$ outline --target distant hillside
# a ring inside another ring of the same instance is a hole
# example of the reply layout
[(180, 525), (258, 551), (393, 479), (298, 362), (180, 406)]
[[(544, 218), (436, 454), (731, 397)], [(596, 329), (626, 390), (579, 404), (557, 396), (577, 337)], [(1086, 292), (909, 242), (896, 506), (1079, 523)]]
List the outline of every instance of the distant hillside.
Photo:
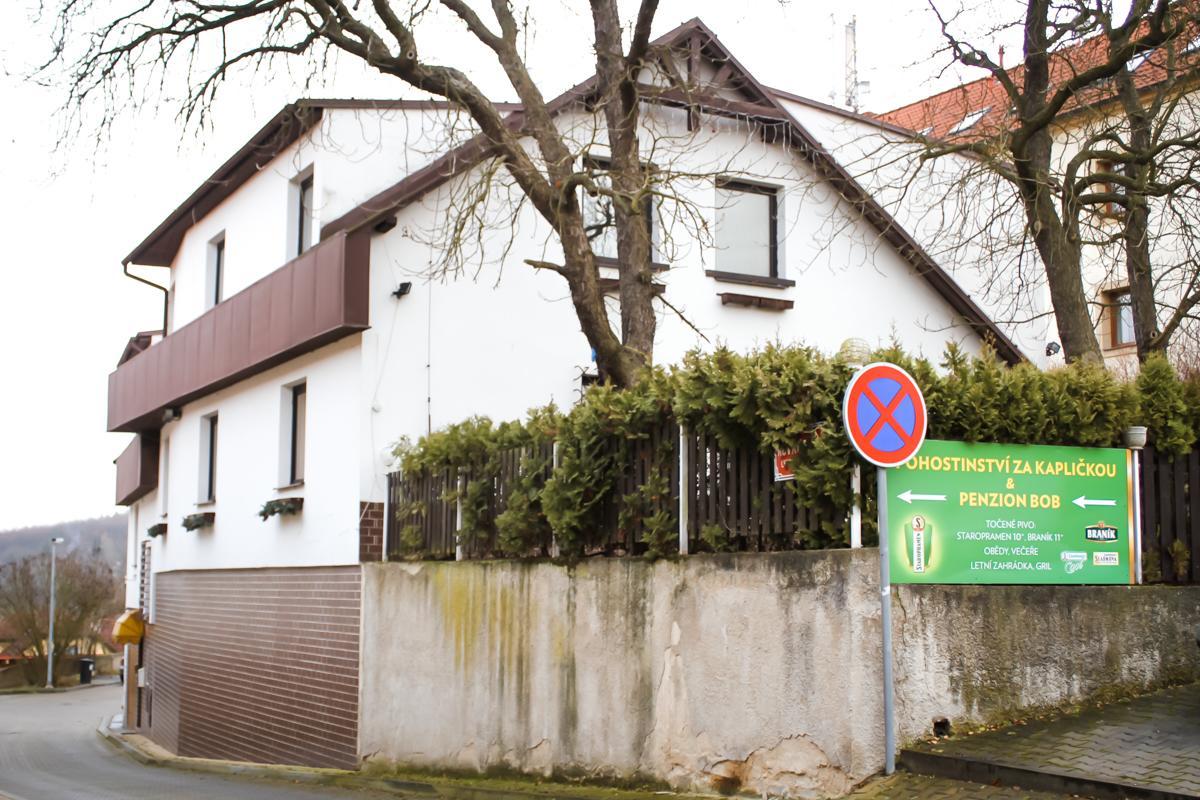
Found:
[(16, 560), (35, 553), (47, 551), (50, 538), (60, 536), (66, 540), (58, 552), (77, 550), (85, 554), (98, 553), (99, 557), (112, 564), (118, 575), (123, 575), (125, 567), (127, 522), (125, 514), (115, 514), (108, 517), (95, 518), (5, 531), (0, 531), (0, 563)]

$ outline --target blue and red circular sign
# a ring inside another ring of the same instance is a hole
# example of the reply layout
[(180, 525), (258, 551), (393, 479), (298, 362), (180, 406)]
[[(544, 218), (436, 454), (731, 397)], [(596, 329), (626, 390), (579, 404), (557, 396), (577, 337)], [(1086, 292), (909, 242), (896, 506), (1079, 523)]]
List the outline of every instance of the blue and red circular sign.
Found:
[(923, 396), (917, 383), (905, 370), (891, 363), (877, 362), (862, 367), (852, 378), (845, 393), (843, 404), (843, 419), (850, 441), (865, 459), (878, 466), (888, 468), (903, 465), (920, 449), (926, 434), (927, 413)]

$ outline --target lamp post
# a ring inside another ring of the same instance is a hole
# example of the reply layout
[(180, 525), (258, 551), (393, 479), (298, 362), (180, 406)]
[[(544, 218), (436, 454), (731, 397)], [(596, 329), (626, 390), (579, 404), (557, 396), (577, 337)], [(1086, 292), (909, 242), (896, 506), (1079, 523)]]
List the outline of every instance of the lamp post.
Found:
[(1140, 585), (1143, 581), (1142, 546), (1142, 506), (1141, 453), (1147, 442), (1147, 428), (1143, 426), (1132, 426), (1123, 431), (1123, 441), (1126, 447), (1132, 451), (1134, 489), (1133, 494), (1133, 501), (1134, 527), (1133, 534), (1135, 542), (1135, 582)]
[[(852, 468), (851, 482), (852, 504), (850, 515), (850, 527), (849, 536), (851, 548), (862, 548), (861, 521), (861, 464), (855, 459)], [(864, 365), (869, 357), (870, 351), (869, 346), (866, 341), (858, 338), (849, 338), (843, 342), (836, 357), (853, 370), (858, 370)]]
[(53, 677), (54, 640), (56, 585), (56, 545), (66, 541), (61, 537), (54, 537), (50, 539), (51, 551), (51, 569), (49, 615), (49, 631), (47, 645), (47, 688), (53, 688), (54, 684)]

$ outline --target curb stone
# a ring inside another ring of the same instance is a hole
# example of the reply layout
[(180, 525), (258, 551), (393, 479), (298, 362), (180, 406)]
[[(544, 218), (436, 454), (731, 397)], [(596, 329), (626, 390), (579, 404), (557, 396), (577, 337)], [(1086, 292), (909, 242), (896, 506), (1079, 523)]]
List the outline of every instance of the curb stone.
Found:
[[(49, 689), (43, 686), (29, 687), (16, 687), (0, 689), (0, 696), (18, 696), (40, 694), (59, 694), (101, 687), (115, 686), (120, 685), (119, 681), (102, 680), (104, 681), (94, 681), (89, 684), (77, 684), (69, 686), (57, 686)], [(4, 796), (0, 794), (0, 800), (5, 800)]]
[(392, 781), (366, 777), (352, 771), (326, 768), (316, 768), (186, 757), (170, 754), (148, 741), (144, 745), (132, 738), (137, 735), (124, 734), (110, 728), (112, 717), (104, 717), (97, 728), (98, 735), (123, 754), (146, 766), (163, 767), (219, 775), (260, 778), (317, 785), (336, 785), (351, 788), (384, 790), (408, 796), (430, 798), (438, 797), (439, 793), (433, 785), (410, 781)]
[[(461, 786), (449, 781), (441, 785), (404, 778), (373, 777), (349, 770), (268, 764), (187, 757), (172, 754), (137, 734), (125, 734), (110, 728), (113, 716), (102, 718), (96, 731), (99, 736), (124, 755), (146, 766), (160, 767), (227, 776), (248, 777), (314, 785), (333, 786), (349, 789), (384, 791), (395, 795), (423, 800), (461, 800), (472, 797), (523, 798), (530, 800), (554, 800), (555, 794), (548, 792), (533, 792), (516, 789), (473, 785)], [(640, 794), (687, 800), (711, 800), (711, 796), (655, 791)], [(605, 789), (596, 789), (596, 800), (607, 800)], [(585, 800), (586, 794), (575, 792), (570, 800)], [(1, 793), (0, 800), (7, 800)]]

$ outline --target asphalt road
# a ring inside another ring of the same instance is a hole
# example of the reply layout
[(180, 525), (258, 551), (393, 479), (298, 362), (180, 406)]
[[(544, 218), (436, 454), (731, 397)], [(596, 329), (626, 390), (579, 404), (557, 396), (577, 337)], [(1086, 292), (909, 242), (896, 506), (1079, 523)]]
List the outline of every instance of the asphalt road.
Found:
[(395, 797), (375, 792), (357, 792), (272, 781), (201, 774), (141, 765), (118, 752), (95, 733), (101, 719), (120, 710), (120, 687), (106, 686), (60, 693), (0, 696), (0, 798), (15, 800), (249, 800), (362, 800)]

